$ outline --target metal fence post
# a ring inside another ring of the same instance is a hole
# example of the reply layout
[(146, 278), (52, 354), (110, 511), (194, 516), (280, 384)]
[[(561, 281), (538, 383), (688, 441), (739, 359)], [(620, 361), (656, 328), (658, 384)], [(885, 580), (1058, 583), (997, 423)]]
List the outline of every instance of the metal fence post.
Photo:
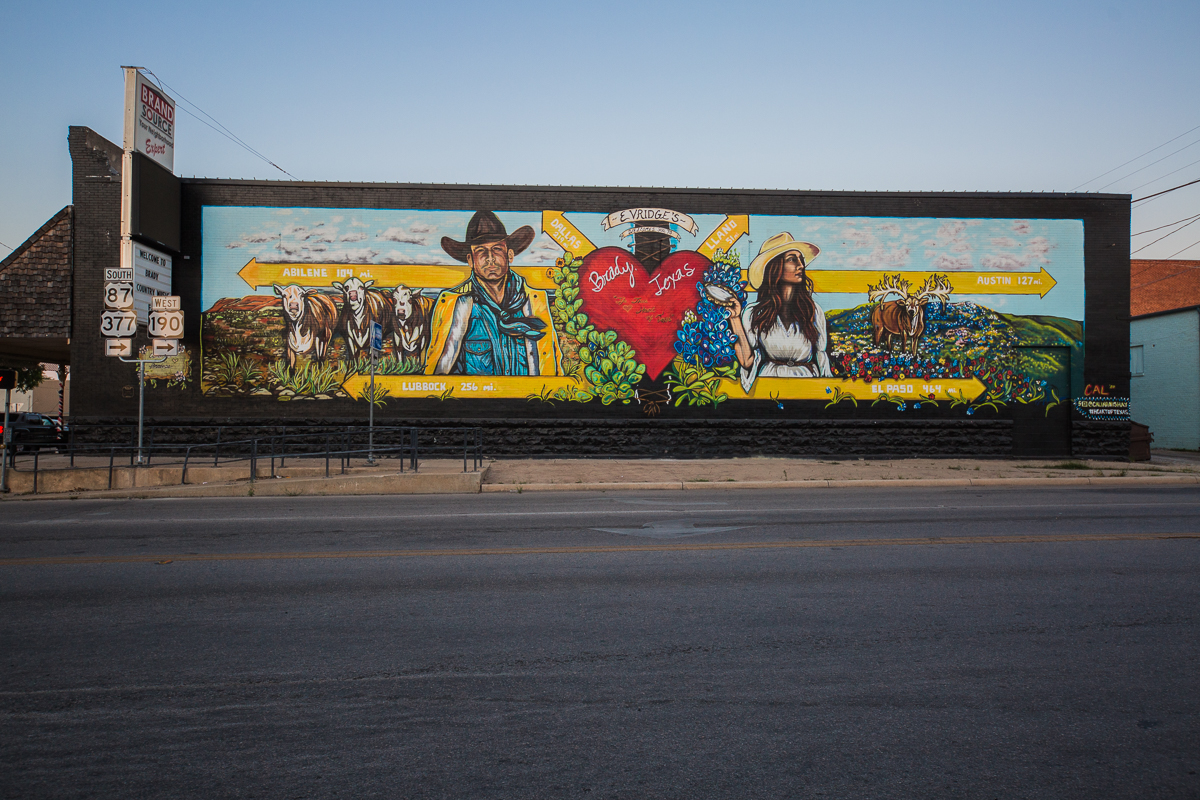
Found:
[(256, 481), (257, 463), (257, 438), (251, 440), (252, 442), (250, 465), (250, 480), (252, 483)]
[(186, 484), (186, 480), (191, 447), (192, 446), (187, 446), (185, 450), (185, 458), (181, 475), (181, 485)]
[(215, 450), (214, 455), (214, 467), (217, 467), (219, 463), (219, 452), (221, 441), (222, 428), (218, 426), (217, 433), (217, 438)]
[(110, 461), (108, 477), (108, 489), (112, 490), (113, 478), (113, 474), (115, 454), (115, 446), (110, 447)]
[(33, 485), (33, 493), (38, 494), (38, 471), (39, 467), (40, 445), (34, 449), (34, 462)]

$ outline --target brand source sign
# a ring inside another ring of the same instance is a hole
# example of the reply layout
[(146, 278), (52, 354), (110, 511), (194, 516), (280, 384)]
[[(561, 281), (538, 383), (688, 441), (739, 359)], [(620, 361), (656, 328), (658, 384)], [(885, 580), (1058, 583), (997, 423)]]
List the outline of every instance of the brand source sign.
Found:
[(124, 147), (128, 150), (135, 150), (149, 157), (169, 171), (173, 172), (173, 148), (175, 132), (175, 102), (139, 72), (134, 71), (134, 80), (126, 82), (125, 136)]
[(172, 276), (172, 258), (165, 253), (137, 242), (132, 242), (133, 260), (134, 305), (139, 323), (146, 324), (155, 297), (171, 296)]

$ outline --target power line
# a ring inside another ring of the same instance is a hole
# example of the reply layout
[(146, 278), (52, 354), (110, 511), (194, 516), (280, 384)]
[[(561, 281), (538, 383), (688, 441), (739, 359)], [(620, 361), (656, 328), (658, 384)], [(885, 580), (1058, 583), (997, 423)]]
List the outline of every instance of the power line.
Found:
[(1150, 185), (1178, 172), (1200, 163), (1200, 159), (1189, 163), (1162, 175), (1152, 180), (1139, 185), (1130, 190), (1130, 193), (1137, 190)]
[(1178, 251), (1170, 256), (1168, 256), (1168, 259), (1174, 258), (1187, 250), (1200, 244), (1200, 239), (1191, 244), (1179, 251)]
[(1187, 149), (1200, 143), (1200, 138), (1191, 143), (1156, 160), (1136, 170), (1101, 187), (1096, 191), (1101, 191), (1142, 171)]
[(1200, 178), (1163, 191), (1132, 200), (1131, 203), (1137, 203), (1157, 197), (1200, 182)]
[(1128, 165), (1185, 136), (1197, 130), (1200, 130), (1200, 125), (1193, 128), (1128, 161), (1098, 176), (1082, 183), (1071, 191), (1076, 191), (1087, 184), (1106, 176)]
[(7, 245), (2, 242), (0, 242), (0, 246), (2, 246), (11, 251), (15, 250), (11, 247)]
[(1179, 223), (1195, 219), (1200, 216), (1198, 213), (1197, 215), (1179, 220), (1154, 228), (1132, 234), (1130, 235), (1133, 236), (1141, 235), (1152, 232), (1173, 226)]
[(194, 113), (185, 108), (183, 110), (209, 127), (233, 141), (254, 155), (295, 180), (299, 179), (250, 146), (214, 117), (206, 112), (193, 102), (184, 97), (181, 93), (171, 87), (151, 70), (147, 69), (145, 71), (154, 77), (161, 85), (180, 99), (194, 108), (214, 123), (217, 127), (209, 123)]
[(1131, 252), (1131, 256), (1141, 251), (1162, 240), (1179, 232), (1200, 220), (1200, 215), (1197, 215), (1197, 218), (1175, 230), (1141, 247), (1137, 250)]

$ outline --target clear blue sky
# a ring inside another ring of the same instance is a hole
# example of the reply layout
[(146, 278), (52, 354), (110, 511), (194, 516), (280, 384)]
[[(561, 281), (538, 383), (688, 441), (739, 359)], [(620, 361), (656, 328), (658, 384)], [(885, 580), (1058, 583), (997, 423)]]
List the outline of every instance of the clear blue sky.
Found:
[[(0, 203), (0, 241), (14, 248), (70, 199), (67, 125), (88, 125), (115, 142), (121, 142), (123, 63), (148, 67), (173, 88), (300, 179), (316, 180), (873, 190), (1068, 191), (1200, 124), (1200, 2), (1004, 3), (649, 3), (612, 0), (603, 3), (343, 2), (339, 4), (227, 2), (177, 4), (6, 2), (0, 65), (0, 134), (4, 163)], [(178, 114), (175, 171), (186, 176), (282, 178), (286, 177), (185, 113)], [(1200, 138), (1200, 129), (1085, 188), (1145, 194), (1199, 177), (1200, 143), (1125, 179), (1126, 174)], [(1134, 210), (1134, 232), (1200, 213), (1200, 183)], [(1200, 238), (1200, 222), (1137, 255), (1164, 258)], [(1200, 245), (1179, 257), (1200, 258)], [(1156, 236), (1135, 237), (1134, 249)]]

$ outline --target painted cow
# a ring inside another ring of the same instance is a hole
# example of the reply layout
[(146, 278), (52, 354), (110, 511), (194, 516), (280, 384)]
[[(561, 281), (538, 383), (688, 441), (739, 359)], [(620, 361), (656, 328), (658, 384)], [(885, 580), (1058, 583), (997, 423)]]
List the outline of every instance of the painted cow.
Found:
[(392, 329), (394, 352), (399, 358), (410, 358), (423, 359), (430, 335), (429, 317), (423, 299), (419, 293), (414, 293), (408, 286), (400, 285), (391, 291)]
[(287, 362), (290, 369), (295, 367), (298, 356), (312, 352), (319, 363), (324, 361), (327, 349), (335, 329), (338, 317), (338, 311), (333, 300), (316, 289), (307, 289), (294, 284), (283, 287), (276, 284), (273, 288), (276, 295), (280, 297), (286, 330), (285, 340)]
[(375, 282), (371, 280), (364, 282), (355, 276), (343, 282), (333, 282), (333, 287), (342, 293), (343, 301), (339, 325), (345, 341), (347, 359), (356, 360), (369, 349), (371, 326), (372, 322), (379, 321), (383, 327), (383, 334), (385, 341), (391, 333), (391, 315), (390, 304), (384, 292), (371, 288)]

